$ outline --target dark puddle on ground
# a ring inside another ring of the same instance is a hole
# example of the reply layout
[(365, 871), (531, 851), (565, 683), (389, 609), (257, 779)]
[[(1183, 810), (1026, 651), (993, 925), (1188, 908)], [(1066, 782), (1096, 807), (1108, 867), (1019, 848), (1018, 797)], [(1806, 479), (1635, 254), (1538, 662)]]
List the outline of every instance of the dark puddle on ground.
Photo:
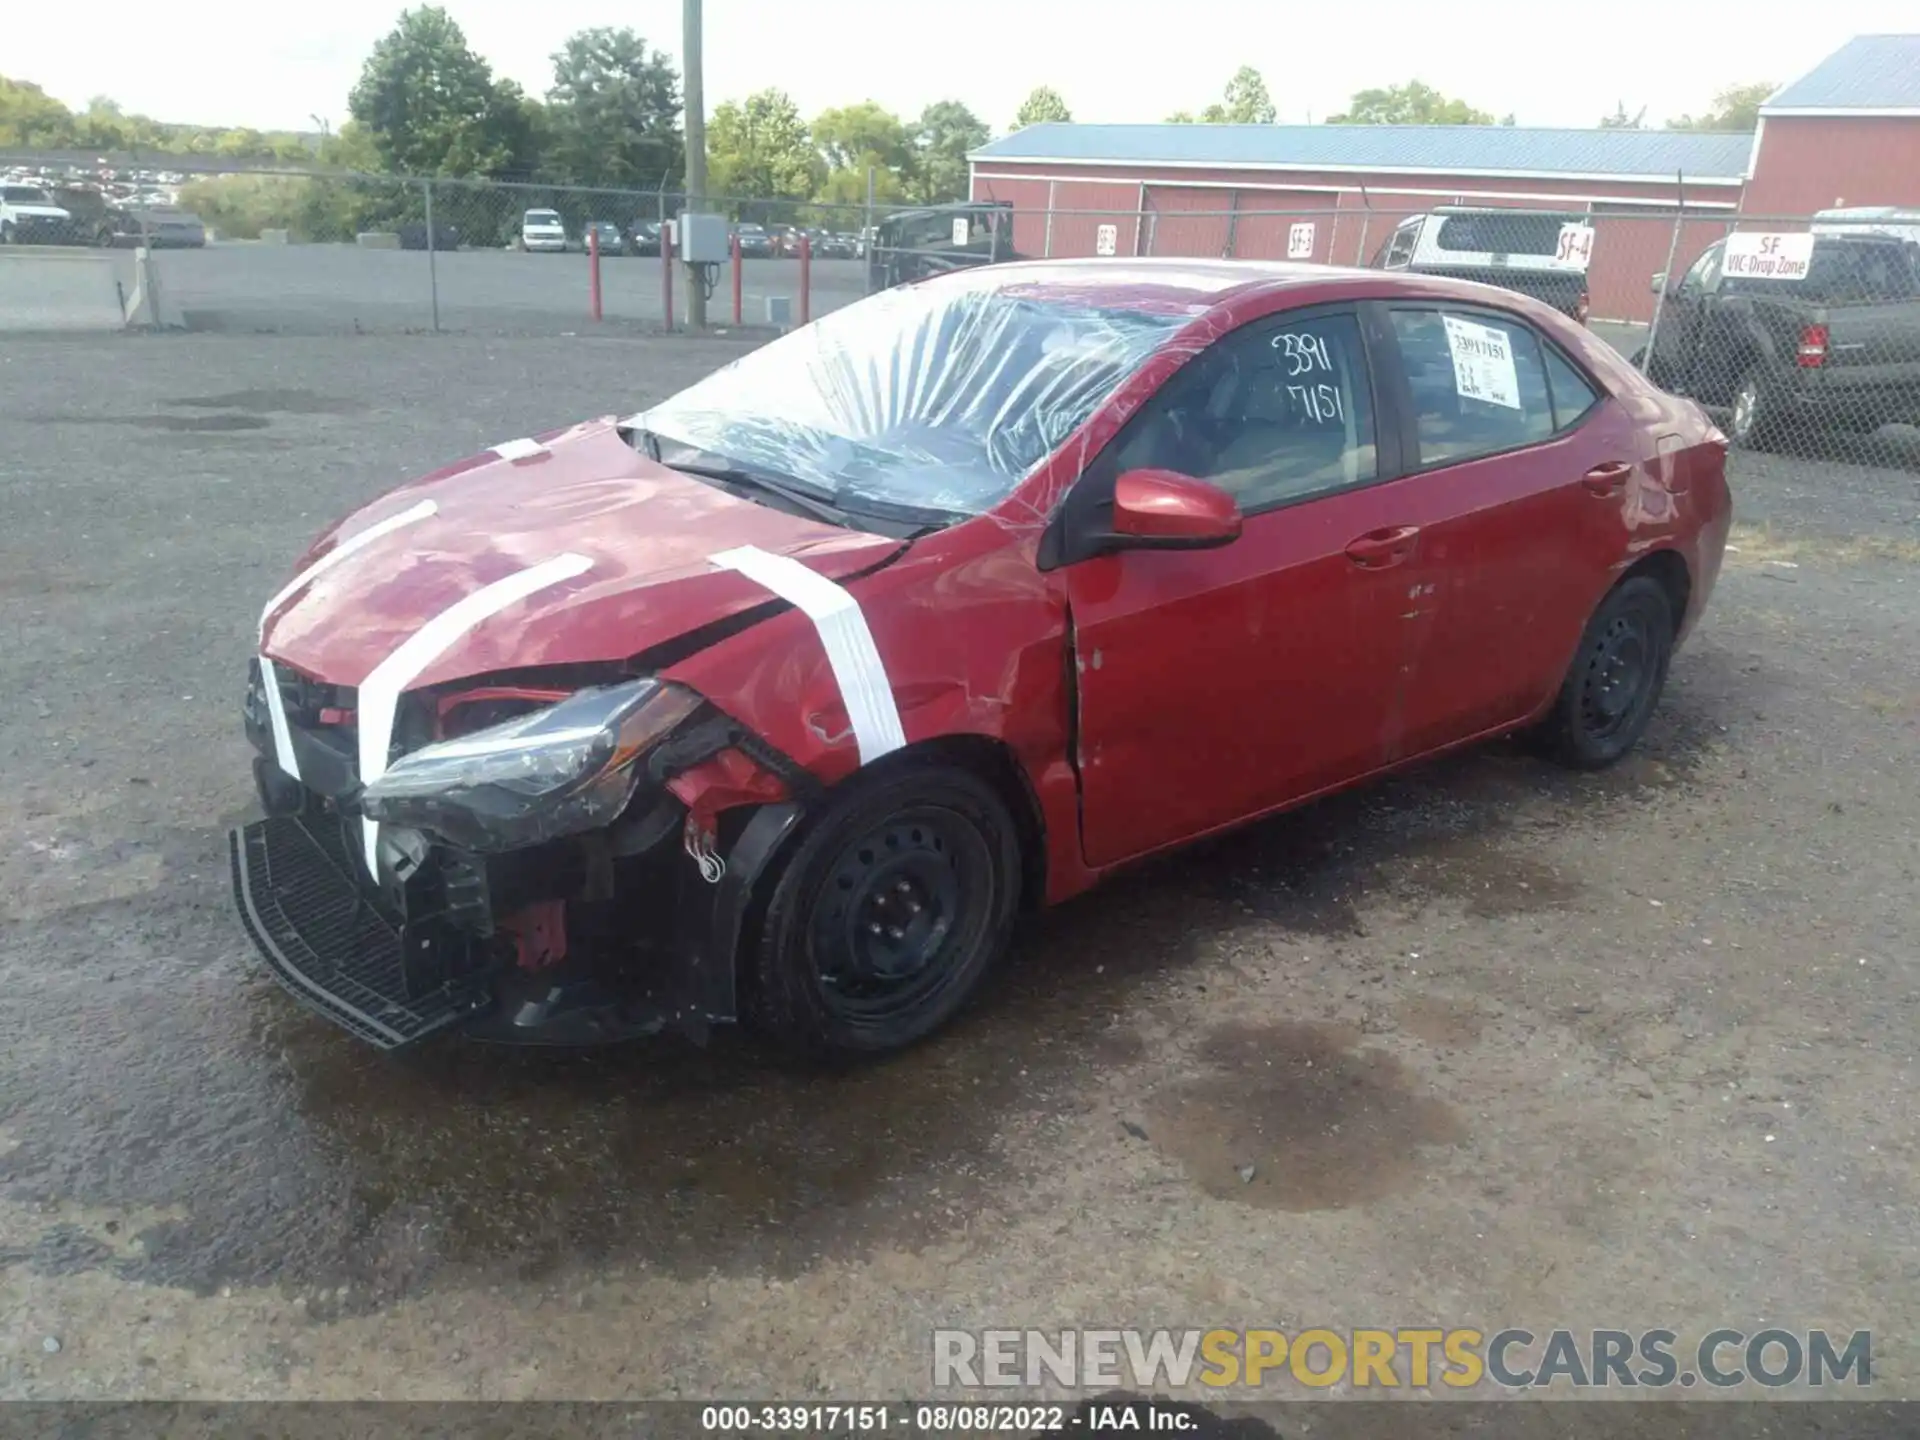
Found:
[(1183, 1164), (1195, 1184), (1216, 1198), (1287, 1211), (1337, 1209), (1378, 1199), (1401, 1189), (1423, 1164), (1420, 1147), (1458, 1144), (1466, 1134), (1449, 1106), (1418, 1093), (1401, 1063), (1383, 1051), (1360, 1048), (1359, 1032), (1336, 1026), (1237, 1023), (1217, 1028), (1203, 1042), (1196, 1057), (1205, 1071), (1162, 1092), (1148, 1106), (1146, 1128), (1152, 1141)]
[(343, 415), (362, 412), (366, 407), (361, 402), (293, 388), (262, 388), (237, 391), (219, 395), (169, 400), (165, 403), (177, 407), (237, 411), (255, 414)]
[[(449, 1042), (400, 1059), (382, 1057), (292, 1005), (253, 963), (224, 890), (224, 839), (208, 831), (183, 831), (161, 847), (169, 878), (155, 894), (78, 908), (34, 925), (0, 926), (0, 974), (49, 977), (14, 986), (9, 1005), (18, 1042), (0, 1051), (0, 1191), (13, 1201), (66, 1203), (99, 1212), (175, 1209), (182, 1217), (149, 1226), (140, 1247), (56, 1227), (7, 1258), (63, 1269), (100, 1264), (128, 1276), (193, 1287), (273, 1282), (303, 1293), (346, 1285), (356, 1309), (447, 1279), (540, 1279), (619, 1260), (682, 1275), (798, 1272), (825, 1258), (966, 1235), (991, 1245), (994, 1222), (1017, 1192), (1002, 1137), (1098, 1105), (1103, 1073), (1145, 1059), (1129, 1025), (1141, 983), (1194, 971), (1197, 954), (1252, 913), (1303, 935), (1358, 934), (1362, 903), (1414, 857), (1446, 848), (1447, 886), (1476, 894), (1504, 844), (1499, 809), (1514, 797), (1546, 792), (1573, 811), (1592, 797), (1632, 792), (1633, 783), (1570, 777), (1498, 752), (1463, 757), (1263, 825), (1140, 872), (1025, 926), (1012, 964), (952, 1031), (894, 1061), (836, 1073), (783, 1070), (734, 1039), (703, 1052), (667, 1040), (588, 1054), (520, 1052)], [(1285, 1028), (1226, 1033), (1207, 1042), (1206, 1075), (1165, 1098), (1155, 1142), (1188, 1145), (1204, 1184), (1249, 1203), (1294, 1209), (1358, 1203), (1403, 1184), (1419, 1148), (1457, 1135), (1445, 1111), (1413, 1094), (1400, 1068), (1341, 1033)]]
[(47, 414), (33, 417), (33, 422), (82, 425), (110, 425), (175, 433), (195, 433), (253, 431), (267, 428), (272, 422), (257, 415), (239, 414), (176, 415), (165, 414), (130, 415)]

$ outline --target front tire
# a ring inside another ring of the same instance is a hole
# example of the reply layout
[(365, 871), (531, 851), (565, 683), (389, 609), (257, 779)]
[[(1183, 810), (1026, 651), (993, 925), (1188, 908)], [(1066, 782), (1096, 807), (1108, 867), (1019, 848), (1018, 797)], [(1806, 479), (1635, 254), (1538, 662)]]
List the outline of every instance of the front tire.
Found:
[(1008, 944), (1017, 909), (1022, 872), (1017, 827), (1005, 803), (991, 786), (966, 769), (906, 760), (845, 783), (808, 824), (772, 882), (757, 937), (750, 943), (745, 1014), (749, 1024), (791, 1053), (810, 1057), (873, 1056), (903, 1049), (929, 1036), (956, 1016)]
[(1666, 589), (1650, 576), (1629, 577), (1610, 592), (1589, 621), (1553, 709), (1534, 735), (1547, 756), (1572, 769), (1603, 770), (1625, 756), (1641, 738), (1658, 703), (1671, 660), (1677, 623)]

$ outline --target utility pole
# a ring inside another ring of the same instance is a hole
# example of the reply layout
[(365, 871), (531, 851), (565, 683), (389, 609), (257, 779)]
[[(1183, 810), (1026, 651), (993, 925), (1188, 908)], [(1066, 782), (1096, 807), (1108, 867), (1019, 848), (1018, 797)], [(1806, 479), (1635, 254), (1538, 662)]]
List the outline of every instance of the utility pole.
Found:
[[(701, 213), (706, 207), (707, 163), (702, 68), (702, 0), (683, 0), (683, 76), (686, 159), (686, 196), (683, 209), (688, 213)], [(697, 332), (707, 327), (706, 300), (700, 266), (690, 263), (685, 265), (688, 293), (688, 329)]]

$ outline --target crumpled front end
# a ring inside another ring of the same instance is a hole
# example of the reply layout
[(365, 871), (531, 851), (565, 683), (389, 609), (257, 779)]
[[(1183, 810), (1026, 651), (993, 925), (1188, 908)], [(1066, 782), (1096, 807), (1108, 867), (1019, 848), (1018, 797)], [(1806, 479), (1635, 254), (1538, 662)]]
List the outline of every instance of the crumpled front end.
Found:
[[(392, 765), (369, 781), (360, 762), (361, 694), (316, 682), (281, 664), (253, 662), (244, 713), (264, 817), (229, 836), (235, 895), (246, 929), (276, 978), (297, 999), (376, 1047), (395, 1050), (449, 1029), (516, 1043), (580, 1044), (619, 1039), (676, 1025), (698, 1036), (713, 1022), (733, 1019), (732, 944), (753, 872), (798, 816), (790, 800), (809, 779), (699, 697), (678, 690), (669, 706), (620, 706), (607, 747), (595, 748), (584, 716), (597, 696), (656, 696), (672, 689), (640, 680), (580, 685), (457, 683), (402, 695), (393, 724)], [(719, 807), (750, 797), (765, 802), (743, 823), (756, 834), (725, 836), (736, 874), (717, 861)]]

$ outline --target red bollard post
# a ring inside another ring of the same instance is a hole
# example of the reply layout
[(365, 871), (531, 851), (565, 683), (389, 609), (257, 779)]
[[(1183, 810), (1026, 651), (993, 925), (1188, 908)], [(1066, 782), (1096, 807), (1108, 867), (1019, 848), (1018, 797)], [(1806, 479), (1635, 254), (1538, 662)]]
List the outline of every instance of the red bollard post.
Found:
[(800, 237), (799, 324), (803, 326), (810, 322), (810, 291), (811, 237), (804, 234)]
[(674, 245), (673, 234), (669, 225), (663, 225), (661, 232), (662, 284), (664, 327), (670, 333), (674, 327), (673, 304), (673, 259)]
[(590, 227), (587, 233), (587, 243), (589, 266), (590, 314), (594, 323), (602, 320), (602, 299), (600, 253), (597, 230)]
[(730, 243), (732, 271), (732, 303), (733, 323), (737, 328), (744, 324), (743, 298), (743, 268), (741, 242), (737, 230), (731, 237)]

